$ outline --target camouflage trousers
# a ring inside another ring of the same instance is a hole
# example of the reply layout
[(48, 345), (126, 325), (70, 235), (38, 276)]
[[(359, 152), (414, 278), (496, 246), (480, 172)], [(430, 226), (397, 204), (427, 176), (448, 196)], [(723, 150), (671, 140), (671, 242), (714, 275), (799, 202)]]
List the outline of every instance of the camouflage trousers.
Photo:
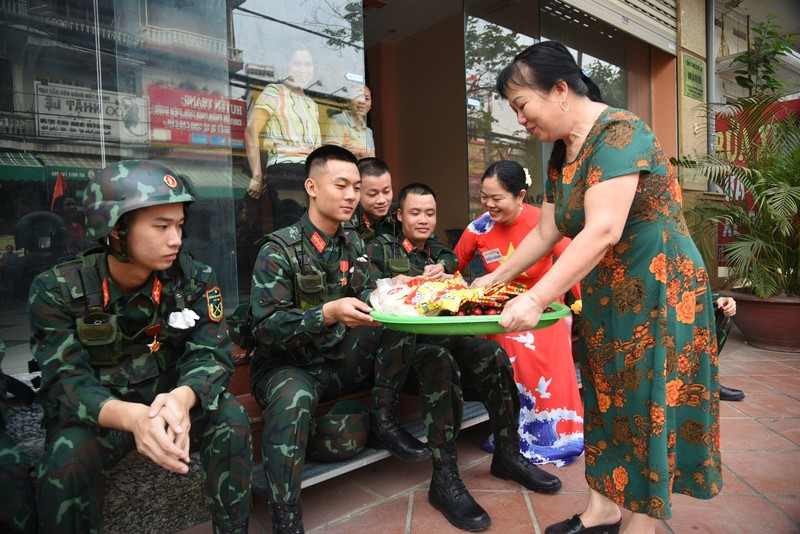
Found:
[(496, 438), (518, 440), (518, 426), (520, 407), (519, 395), (511, 363), (505, 350), (494, 341), (468, 336), (418, 336), (418, 343), (435, 344), (445, 348), (451, 353), (460, 370), (464, 400), (477, 400), (483, 403), (487, 410), (492, 431)]
[(30, 533), (35, 532), (36, 525), (33, 495), (33, 486), (31, 478), (31, 467), (32, 463), (26, 455), (20, 452), (11, 436), (6, 432), (4, 428), (0, 428), (0, 532), (9, 533)]
[[(437, 346), (415, 344), (413, 335), (378, 327), (361, 327), (348, 330), (344, 339), (330, 356), (342, 359), (329, 359), (320, 354), (318, 359), (302, 367), (266, 361), (253, 361), (253, 394), (263, 411), (264, 425), (262, 446), (263, 464), (268, 485), (268, 501), (278, 503), (297, 502), (299, 497), (311, 419), (319, 402), (330, 400), (355, 390), (370, 387), (373, 383), (376, 359), (396, 357), (404, 364), (409, 364), (416, 370), (420, 380), (423, 418), (429, 442), (434, 449), (452, 444), (459, 428), (462, 406), (458, 369), (449, 353)], [(409, 372), (404, 366), (383, 365), (382, 380), (393, 380), (387, 373), (395, 372), (404, 378)]]
[[(81, 533), (98, 532), (102, 524), (102, 508), (105, 492), (105, 470), (110, 468), (136, 448), (134, 436), (129, 432), (105, 429), (99, 433), (85, 426), (48, 427), (46, 451), (37, 468), (38, 484), (36, 495), (40, 528), (42, 532), (72, 532)], [(216, 532), (221, 526), (242, 523), (249, 515), (252, 462), (252, 450), (249, 418), (237, 400), (229, 392), (220, 396), (217, 409), (209, 411), (196, 408), (191, 411), (192, 424), (190, 432), (192, 450), (200, 449), (207, 501)]]

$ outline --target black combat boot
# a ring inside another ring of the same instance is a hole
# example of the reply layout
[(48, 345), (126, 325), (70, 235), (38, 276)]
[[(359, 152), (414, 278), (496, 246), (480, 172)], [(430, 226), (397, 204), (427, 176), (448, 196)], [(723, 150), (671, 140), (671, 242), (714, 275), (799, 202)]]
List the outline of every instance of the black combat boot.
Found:
[(399, 401), (399, 392), (391, 388), (375, 387), (373, 391), (373, 405), (369, 415), (371, 436), (368, 444), (374, 448), (382, 448), (387, 450), (394, 456), (403, 461), (420, 461), (429, 458), (431, 454), (429, 447), (417, 439), (395, 421), (394, 415), (395, 409)]
[(434, 468), (428, 496), (430, 504), (441, 512), (451, 524), (461, 529), (469, 531), (481, 531), (489, 527), (491, 520), (488, 514), (470, 495), (460, 478), (457, 465), (457, 457), (454, 445), (448, 448), (440, 449), (442, 457), (439, 461), (434, 457)]
[(559, 478), (541, 469), (528, 460), (520, 451), (518, 444), (507, 438), (497, 438), (490, 471), (494, 477), (514, 481), (533, 491), (544, 493), (555, 493), (563, 486)]
[(249, 520), (247, 518), (241, 520), (232, 522), (213, 523), (213, 531), (222, 534), (247, 534), (249, 529)]
[(269, 503), (269, 509), (272, 520), (273, 527), (272, 534), (304, 534), (304, 530), (302, 522), (302, 513), (299, 501), (290, 503)]

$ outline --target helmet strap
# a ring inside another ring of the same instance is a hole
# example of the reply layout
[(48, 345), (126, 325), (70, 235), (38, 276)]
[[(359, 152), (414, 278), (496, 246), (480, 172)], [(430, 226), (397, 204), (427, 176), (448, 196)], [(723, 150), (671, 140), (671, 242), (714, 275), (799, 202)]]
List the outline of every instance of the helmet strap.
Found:
[(110, 238), (107, 236), (103, 243), (103, 247), (106, 253), (108, 253), (121, 263), (131, 263), (128, 253), (127, 244), (127, 217), (124, 215), (118, 222), (116, 227), (117, 233), (117, 238), (119, 245), (119, 250), (116, 249), (111, 245)]

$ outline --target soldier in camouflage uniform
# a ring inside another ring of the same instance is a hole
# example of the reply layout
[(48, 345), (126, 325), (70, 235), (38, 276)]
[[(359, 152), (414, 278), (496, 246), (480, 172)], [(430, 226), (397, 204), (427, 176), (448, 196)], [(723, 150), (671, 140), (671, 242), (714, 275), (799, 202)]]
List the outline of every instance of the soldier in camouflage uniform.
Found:
[(252, 454), (249, 418), (234, 397), (226, 391), (233, 368), (230, 343), (223, 314), (221, 294), (213, 271), (180, 250), (185, 205), (193, 200), (182, 181), (163, 166), (149, 161), (124, 161), (101, 170), (88, 184), (83, 198), (88, 239), (102, 244), (102, 249), (91, 250), (38, 276), (30, 288), (31, 349), (42, 371), (41, 399), (45, 413), (46, 450), (37, 468), (38, 481), (37, 496), (39, 523), (43, 532), (96, 532), (101, 527), (105, 471), (134, 449), (170, 472), (187, 473), (190, 448), (200, 450), (208, 504), (215, 532), (246, 532), (249, 513)]
[[(500, 478), (513, 480), (534, 491), (549, 493), (558, 491), (562, 485), (559, 479), (534, 465), (520, 453), (517, 429), (520, 408), (518, 391), (511, 364), (505, 351), (494, 341), (464, 336), (418, 336), (418, 342), (439, 344), (447, 348), (459, 365), (465, 399), (479, 399), (486, 407), (497, 443), (491, 466), (491, 473)], [(426, 184), (414, 183), (404, 187), (399, 194), (398, 220), (401, 224), (401, 231), (397, 238), (378, 236), (368, 247), (368, 254), (373, 267), (381, 272), (383, 277), (392, 277), (401, 274), (438, 277), (453, 273), (458, 263), (455, 254), (440, 243), (431, 239), (436, 226), (437, 210), (435, 194)]]
[(411, 183), (400, 191), (397, 216), (400, 224), (396, 234), (379, 234), (368, 247), (368, 255), (375, 258), (376, 267), (383, 277), (393, 277), (400, 274), (410, 276), (424, 275), (438, 278), (447, 273), (453, 273), (458, 265), (458, 259), (453, 251), (447, 247), (434, 236), (437, 212), (435, 194), (429, 186), (419, 183)]
[(413, 335), (382, 328), (368, 315), (370, 308), (364, 302), (375, 286), (364, 251), (364, 243), (356, 233), (342, 224), (349, 221), (359, 199), (360, 178), (353, 154), (338, 146), (324, 145), (310, 154), (306, 162), (307, 179), (304, 185), (310, 198), (308, 210), (298, 223), (269, 235), (257, 258), (253, 276), (251, 302), (254, 334), (258, 345), (252, 362), (251, 379), (254, 395), (265, 416), (262, 449), (274, 533), (303, 533), (300, 488), (311, 419), (318, 403), (372, 384), (376, 358), (397, 363), (379, 367), (392, 376), (374, 375), (375, 382), (404, 380), (409, 366), (419, 371), (423, 418), (434, 463), (433, 483), (439, 495), (438, 506), (451, 522), (469, 530), (481, 530), (489, 525), (489, 518), (464, 488), (459, 476), (453, 443), (460, 424), (461, 398), (457, 368), (450, 354), (440, 346), (417, 344)]
[[(394, 236), (399, 229), (396, 219), (397, 204), (392, 201), (392, 180), (387, 163), (375, 157), (367, 157), (358, 161), (359, 173), (362, 181), (360, 200), (355, 213), (350, 222), (367, 245), (381, 235)], [(394, 420), (394, 411), (400, 399), (400, 383), (382, 384), (378, 382), (373, 389), (373, 405), (383, 408), (370, 413), (373, 431), (370, 436), (370, 447), (387, 449), (393, 456), (405, 461), (419, 461), (430, 457), (430, 449)], [(397, 361), (376, 360), (376, 365), (398, 365)], [(395, 378), (403, 383), (406, 373), (394, 373)], [(380, 376), (392, 374), (376, 367), (376, 374)], [(406, 369), (410, 368), (410, 362), (403, 362)]]
[[(7, 377), (0, 370), (0, 531), (14, 533), (26, 533), (35, 532), (36, 527), (31, 470), (32, 461), (28, 456), (19, 450), (13, 438), (6, 430), (5, 421), (7, 406)], [(5, 346), (0, 340), (0, 364), (5, 356)]]
[(359, 174), (362, 180), (362, 189), (359, 203), (350, 222), (365, 242), (368, 243), (378, 235), (386, 234), (393, 235), (400, 229), (395, 219), (397, 206), (392, 200), (393, 195), (392, 180), (388, 166), (384, 161), (374, 157), (367, 157), (358, 161)]

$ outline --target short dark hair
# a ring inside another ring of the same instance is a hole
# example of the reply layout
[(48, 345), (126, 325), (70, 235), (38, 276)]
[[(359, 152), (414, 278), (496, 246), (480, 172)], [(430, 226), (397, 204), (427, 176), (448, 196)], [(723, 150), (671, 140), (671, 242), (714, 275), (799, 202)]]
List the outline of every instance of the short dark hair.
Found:
[(313, 168), (327, 165), (328, 160), (350, 162), (357, 166), (358, 160), (354, 154), (345, 148), (335, 145), (322, 145), (313, 151), (308, 156), (305, 163), (305, 171), (306, 177), (310, 177)]
[(370, 176), (377, 177), (390, 172), (387, 164), (381, 159), (374, 157), (366, 157), (358, 161), (358, 166), (361, 177)]
[(521, 191), (528, 188), (524, 169), (519, 163), (509, 160), (500, 160), (490, 165), (481, 178), (481, 183), (488, 178), (496, 178), (504, 190), (517, 197)]
[(436, 196), (432, 188), (425, 184), (421, 183), (411, 183), (402, 188), (398, 196), (398, 205), (401, 210), (403, 208), (406, 198), (409, 194), (424, 195), (432, 195), (435, 201)]

